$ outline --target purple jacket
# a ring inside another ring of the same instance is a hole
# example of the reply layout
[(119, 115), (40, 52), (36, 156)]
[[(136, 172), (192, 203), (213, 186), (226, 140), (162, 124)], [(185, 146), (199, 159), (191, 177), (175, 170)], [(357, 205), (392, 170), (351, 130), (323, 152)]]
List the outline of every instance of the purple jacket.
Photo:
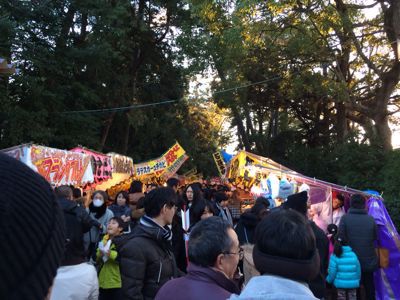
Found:
[(230, 280), (223, 274), (210, 268), (203, 267), (192, 264), (190, 264), (187, 269), (188, 273), (186, 276), (171, 280), (164, 284), (157, 294), (155, 300), (205, 300), (203, 299), (212, 300), (225, 300), (229, 298), (231, 294), (239, 294), (239, 290), (234, 282)]

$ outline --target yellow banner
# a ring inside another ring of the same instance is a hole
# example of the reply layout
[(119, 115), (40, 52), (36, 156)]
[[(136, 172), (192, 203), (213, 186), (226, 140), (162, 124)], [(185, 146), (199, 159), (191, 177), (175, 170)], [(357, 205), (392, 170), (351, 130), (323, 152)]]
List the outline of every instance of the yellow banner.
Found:
[(228, 178), (232, 179), (236, 179), (238, 177), (244, 176), (244, 169), (246, 162), (246, 154), (243, 152), (241, 152), (231, 160), (230, 165), (228, 176)]
[(189, 157), (185, 154), (184, 154), (178, 158), (174, 163), (166, 168), (162, 174), (162, 177), (166, 180), (173, 176), (179, 169), (183, 164)]
[(160, 157), (160, 158), (145, 162), (144, 163), (136, 164), (134, 166), (135, 171), (135, 175), (140, 177), (142, 176), (146, 176), (160, 173), (160, 174), (165, 170), (166, 166), (166, 162), (164, 157)]
[(219, 151), (214, 153), (213, 152), (213, 157), (220, 175), (221, 176), (225, 175), (226, 169), (224, 161), (220, 152)]
[(185, 154), (185, 150), (182, 148), (178, 142), (176, 142), (163, 156), (165, 159), (167, 166), (167, 167), (173, 165), (179, 158)]
[(138, 164), (135, 164), (135, 175), (139, 177), (146, 176), (151, 176), (155, 175), (155, 176), (159, 177), (169, 168), (169, 175), (183, 159), (183, 161), (187, 160), (181, 158), (185, 155), (185, 151), (177, 141), (173, 146), (169, 148), (167, 152), (160, 157), (159, 158), (142, 163)]

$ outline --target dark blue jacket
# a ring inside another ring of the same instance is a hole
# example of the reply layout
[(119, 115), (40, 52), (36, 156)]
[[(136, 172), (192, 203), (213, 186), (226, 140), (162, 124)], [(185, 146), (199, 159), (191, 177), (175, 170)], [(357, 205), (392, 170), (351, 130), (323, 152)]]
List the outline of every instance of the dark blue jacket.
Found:
[(349, 246), (353, 249), (359, 260), (362, 272), (374, 272), (378, 267), (378, 258), (375, 249), (375, 242), (377, 238), (377, 229), (375, 221), (372, 216), (368, 215), (365, 209), (360, 209), (350, 208), (347, 214), (342, 217), (339, 226), (339, 237), (341, 237), (348, 241)]
[(122, 215), (129, 216), (130, 218), (132, 210), (131, 209), (128, 205), (120, 206), (116, 204), (112, 204), (109, 208), (113, 213), (115, 218), (116, 217), (121, 217)]

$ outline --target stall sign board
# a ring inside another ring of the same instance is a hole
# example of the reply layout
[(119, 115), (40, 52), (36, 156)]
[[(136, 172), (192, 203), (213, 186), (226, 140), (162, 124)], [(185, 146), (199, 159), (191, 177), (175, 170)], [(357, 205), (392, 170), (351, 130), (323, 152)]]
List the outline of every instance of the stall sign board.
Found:
[(14, 147), (9, 149), (5, 149), (4, 153), (17, 159), (24, 163), (44, 177), (49, 183), (55, 186), (66, 185), (82, 185), (86, 183), (90, 183), (94, 181), (93, 173), (89, 155), (78, 153), (47, 147), (31, 144), (27, 145), (22, 145), (18, 147)]
[[(152, 176), (154, 175), (158, 177), (162, 176), (165, 177), (169, 177), (176, 173), (177, 169), (188, 159), (187, 155), (185, 155), (185, 151), (177, 141), (173, 146), (169, 148), (167, 152), (160, 157), (146, 162), (134, 165), (135, 171), (135, 175), (139, 177), (144, 176)], [(164, 176), (164, 172), (168, 173)]]
[(213, 152), (213, 157), (220, 175), (223, 176), (225, 175), (226, 169), (224, 161), (222, 156), (220, 152), (219, 151), (214, 153)]
[(78, 148), (71, 149), (70, 151), (79, 153), (83, 153), (88, 155), (91, 157), (91, 161), (94, 177), (94, 181), (97, 183), (110, 179), (112, 177), (112, 173), (111, 158), (108, 156), (88, 149), (80, 147), (76, 147)]
[(112, 172), (115, 173), (120, 173), (124, 174), (133, 175), (135, 171), (133, 162), (132, 158), (118, 154), (114, 153), (109, 153), (108, 156), (110, 156), (112, 161)]
[(145, 176), (149, 175), (162, 173), (165, 170), (166, 166), (166, 162), (165, 157), (160, 157), (160, 158), (148, 161), (143, 163), (137, 164), (135, 166), (135, 172), (136, 176)]
[(185, 154), (183, 154), (171, 165), (167, 167), (162, 175), (164, 179), (168, 179), (175, 175), (175, 174), (183, 164), (189, 157)]

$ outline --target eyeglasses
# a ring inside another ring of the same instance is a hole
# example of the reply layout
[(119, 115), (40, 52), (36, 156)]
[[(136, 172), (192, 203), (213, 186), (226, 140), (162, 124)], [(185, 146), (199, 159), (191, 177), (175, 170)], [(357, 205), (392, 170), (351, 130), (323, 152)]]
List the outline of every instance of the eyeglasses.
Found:
[(224, 252), (221, 254), (228, 255), (239, 255), (239, 260), (242, 260), (244, 257), (244, 251), (242, 247), (239, 247), (239, 248), (238, 252), (234, 253), (236, 252)]

